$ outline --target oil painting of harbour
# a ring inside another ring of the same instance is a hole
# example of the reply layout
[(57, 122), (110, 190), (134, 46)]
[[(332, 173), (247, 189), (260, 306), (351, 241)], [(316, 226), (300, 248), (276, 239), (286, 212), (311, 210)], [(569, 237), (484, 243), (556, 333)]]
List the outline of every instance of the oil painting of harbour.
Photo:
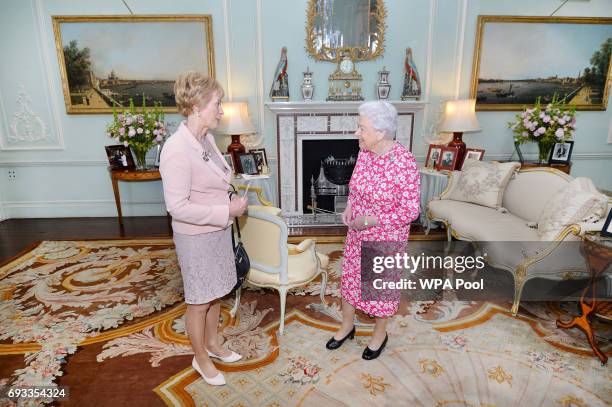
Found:
[(472, 82), (471, 97), (477, 98), (477, 110), (520, 110), (526, 105), (533, 105), (539, 97), (542, 103), (550, 102), (555, 95), (580, 110), (605, 110), (609, 93), (611, 64), (610, 59), (612, 48), (612, 18), (562, 18), (534, 17), (479, 16), (479, 27)]
[(148, 106), (159, 104), (168, 112), (176, 112), (175, 96), (173, 91), (175, 78), (181, 73), (190, 70), (198, 71), (214, 77), (214, 57), (212, 45), (212, 32), (210, 15), (188, 16), (54, 16), (53, 22), (67, 113), (109, 113), (115, 108), (120, 109), (128, 106), (131, 98), (138, 107), (144, 101)]

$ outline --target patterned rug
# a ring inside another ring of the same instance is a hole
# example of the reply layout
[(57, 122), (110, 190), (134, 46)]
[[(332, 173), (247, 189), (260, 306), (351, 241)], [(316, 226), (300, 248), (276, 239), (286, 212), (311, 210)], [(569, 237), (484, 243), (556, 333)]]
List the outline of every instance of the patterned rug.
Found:
[[(225, 346), (246, 356), (237, 364), (218, 363), (218, 368), (226, 373), (227, 387), (210, 387), (190, 367), (192, 353), (184, 327), (181, 280), (171, 239), (42, 242), (37, 248), (0, 268), (0, 386), (68, 385), (71, 396), (60, 405), (159, 406), (167, 405), (210, 406), (412, 405), (417, 406), (603, 406), (612, 404), (612, 371), (593, 356), (581, 331), (556, 329), (556, 318), (569, 319), (576, 309), (575, 304), (524, 303), (517, 318), (508, 313), (509, 303), (450, 301), (401, 303), (398, 315), (389, 322), (389, 346), (378, 360), (365, 362), (360, 355), (367, 343), (372, 320), (360, 313), (356, 341), (348, 341), (338, 351), (327, 351), (324, 346), (340, 320), (339, 283), (342, 248), (341, 243), (318, 243), (317, 250), (330, 255), (330, 280), (326, 290), (327, 307), (319, 301), (320, 284), (318, 280), (291, 293), (288, 299), (285, 335), (277, 336), (279, 296), (271, 291), (244, 289), (239, 314), (233, 321), (228, 316), (234, 298), (225, 298), (222, 310), (220, 336)], [(611, 327), (596, 321), (595, 328), (602, 351), (612, 354)], [(43, 405), (51, 400), (30, 400), (29, 405)], [(14, 405), (5, 398), (0, 405)]]

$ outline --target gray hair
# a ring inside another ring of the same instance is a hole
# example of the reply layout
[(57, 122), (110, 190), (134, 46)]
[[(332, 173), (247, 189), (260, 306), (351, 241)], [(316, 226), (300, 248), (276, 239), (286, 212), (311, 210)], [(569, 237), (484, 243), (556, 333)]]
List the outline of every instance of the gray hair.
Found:
[(384, 101), (370, 101), (361, 104), (358, 109), (359, 115), (370, 120), (375, 130), (383, 132), (385, 134), (385, 138), (390, 139), (394, 138), (397, 127), (398, 114), (396, 108), (391, 103)]

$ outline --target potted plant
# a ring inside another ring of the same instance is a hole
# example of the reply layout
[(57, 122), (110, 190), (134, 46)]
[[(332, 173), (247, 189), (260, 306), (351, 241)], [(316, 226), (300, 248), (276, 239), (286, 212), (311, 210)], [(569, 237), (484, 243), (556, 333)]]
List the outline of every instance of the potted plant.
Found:
[(146, 107), (144, 94), (143, 97), (142, 108), (140, 113), (137, 112), (132, 99), (130, 97), (130, 105), (128, 110), (118, 113), (115, 106), (113, 106), (113, 121), (107, 127), (107, 135), (127, 147), (131, 147), (136, 160), (137, 169), (141, 170), (146, 169), (146, 154), (152, 147), (162, 142), (167, 134), (167, 130), (164, 120), (164, 113), (160, 103), (155, 103), (153, 107), (149, 108)]
[(572, 134), (575, 129), (575, 107), (566, 105), (564, 99), (559, 101), (555, 94), (550, 103), (545, 106), (541, 105), (539, 97), (533, 108), (527, 108), (521, 113), (516, 115), (516, 121), (508, 123), (508, 127), (513, 131), (515, 144), (523, 144), (527, 142), (537, 142), (539, 149), (539, 163), (546, 162), (551, 150), (555, 143), (567, 141), (572, 139)]

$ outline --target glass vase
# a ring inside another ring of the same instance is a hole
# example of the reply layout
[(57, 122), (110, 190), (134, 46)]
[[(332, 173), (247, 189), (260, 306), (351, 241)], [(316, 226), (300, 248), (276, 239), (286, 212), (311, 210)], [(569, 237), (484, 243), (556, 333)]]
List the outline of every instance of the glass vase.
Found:
[(539, 153), (539, 161), (538, 159), (539, 164), (544, 164), (548, 162), (548, 157), (549, 159), (550, 152), (553, 147), (555, 143), (554, 141), (552, 142), (540, 141), (539, 143), (538, 141)]
[(136, 169), (142, 171), (147, 169), (146, 161), (146, 157), (148, 150), (148, 149), (142, 147), (132, 146), (132, 150), (134, 154), (136, 165)]

